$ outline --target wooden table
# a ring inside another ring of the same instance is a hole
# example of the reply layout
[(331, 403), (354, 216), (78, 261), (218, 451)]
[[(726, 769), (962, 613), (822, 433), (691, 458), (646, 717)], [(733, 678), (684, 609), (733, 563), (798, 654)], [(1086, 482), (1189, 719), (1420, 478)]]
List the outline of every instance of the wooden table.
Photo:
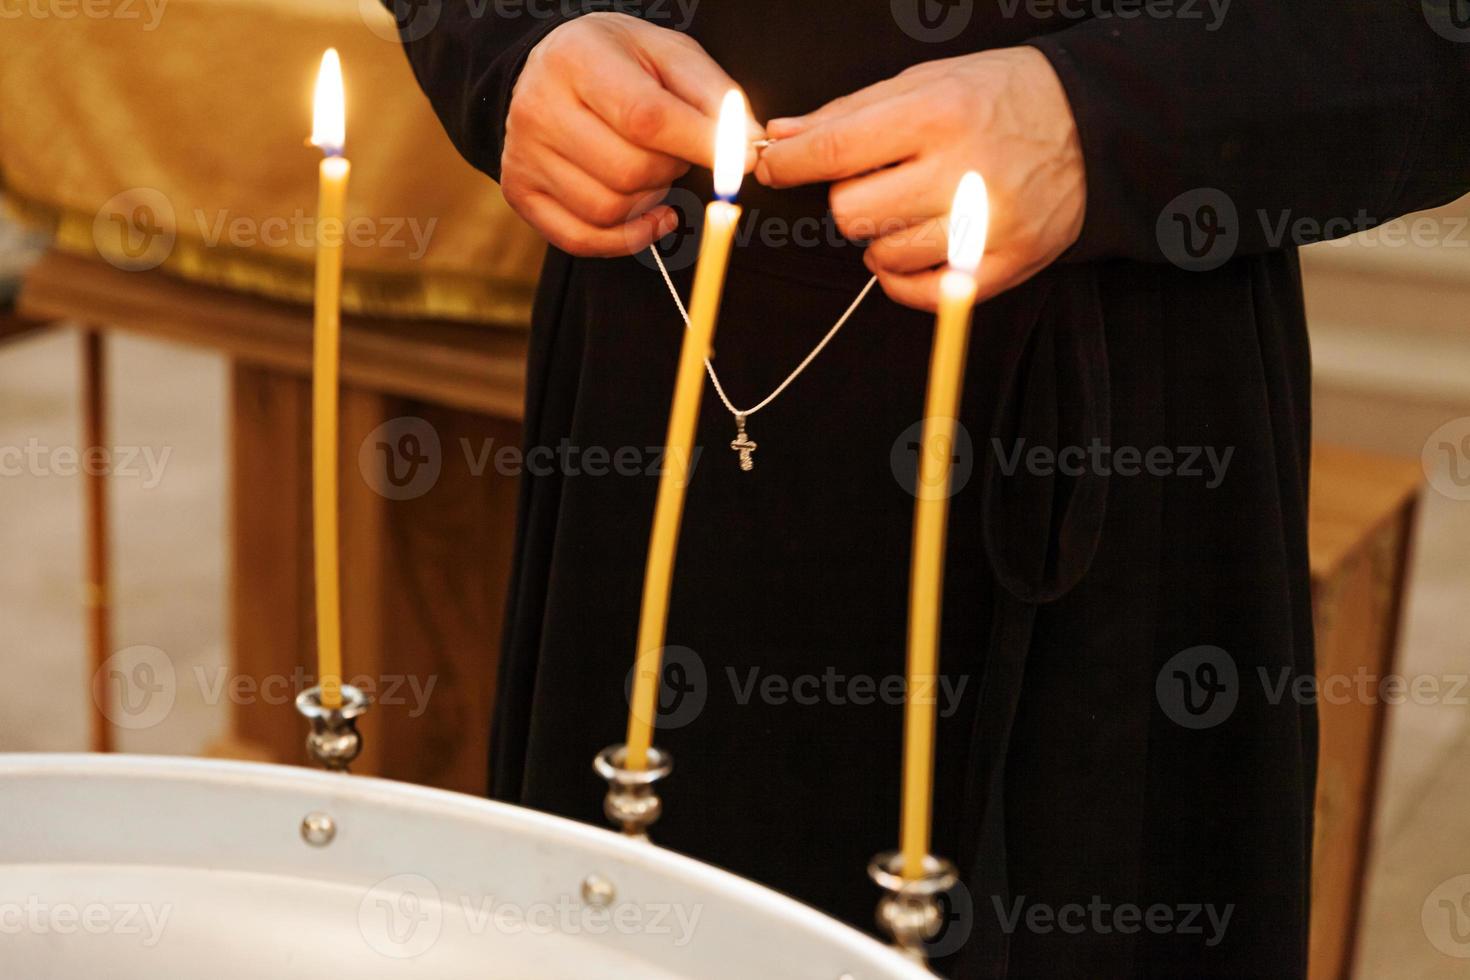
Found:
[(45, 327), (47, 322), (23, 316), (13, 309), (0, 306), (0, 342), (11, 340)]
[(1356, 680), (1360, 671), (1378, 679), (1394, 673), (1418, 498), (1423, 475), (1418, 461), (1319, 447), (1313, 458), (1310, 543), (1318, 679), (1323, 686), (1320, 702), (1320, 755), (1316, 805), (1310, 974), (1313, 980), (1335, 980), (1351, 976), (1379, 776), (1386, 711), (1381, 698), (1340, 697), (1341, 689), (1327, 687), (1330, 678)]
[[(462, 449), (519, 444), (527, 337), (525, 329), (426, 321), (386, 321), (347, 316), (342, 336), (342, 540), (344, 643), (347, 674), (371, 679), (380, 703), (364, 720), (365, 752), (354, 770), (477, 794), (485, 788), (488, 732), (513, 534), (516, 481), (487, 467), (476, 476)], [(52, 252), (27, 273), (18, 304), (33, 319), (74, 321), (100, 331), (119, 330), (216, 349), (232, 362), (232, 673), (258, 683), (295, 684), (298, 667), (313, 670), (315, 638), (310, 521), (310, 406), (311, 318), (309, 309), (188, 283), (157, 272), (125, 272), (104, 264)], [(359, 467), (359, 448), (385, 420), (418, 417), (433, 427), (441, 443), (441, 476), (430, 491), (414, 499), (392, 500), (373, 490)], [(291, 710), (258, 701), (233, 707), (232, 733), (220, 754), (287, 762), (303, 762), (304, 723)], [(431, 691), (427, 714), (413, 718), (412, 685)], [(105, 573), (96, 590), (105, 613)], [(98, 653), (107, 656), (104, 615)]]

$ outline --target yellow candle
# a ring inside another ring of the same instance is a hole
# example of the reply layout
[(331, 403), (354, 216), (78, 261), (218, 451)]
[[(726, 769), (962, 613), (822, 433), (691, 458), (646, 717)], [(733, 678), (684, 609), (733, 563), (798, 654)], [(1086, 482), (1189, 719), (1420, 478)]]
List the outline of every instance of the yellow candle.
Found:
[(901, 835), (904, 877), (911, 880), (921, 877), (930, 845), (937, 682), (945, 552), (955, 425), (961, 398), (976, 285), (975, 272), (983, 253), (988, 222), (988, 208), (984, 181), (974, 172), (965, 175), (956, 193), (950, 219), (950, 267), (941, 278), (939, 309), (931, 361), (919, 460), (911, 569)]
[(731, 90), (724, 99), (717, 128), (714, 175), (716, 192), (723, 200), (712, 202), (707, 209), (689, 311), (689, 326), (683, 339), (666, 441), (665, 466), (660, 477), (646, 566), (637, 643), (637, 654), (627, 733), (625, 767), (636, 771), (646, 768), (648, 751), (652, 744), (673, 568), (705, 376), (704, 362), (710, 351), (729, 257), (741, 211), (733, 202), (743, 177), (747, 151), (745, 100), (739, 90)]
[(345, 139), (345, 102), (339, 58), (335, 49), (329, 49), (323, 57), (317, 84), (312, 142), (328, 154), (319, 166), (319, 199), (317, 216), (313, 378), (313, 508), (318, 667), (322, 704), (328, 708), (340, 708), (342, 679), (338, 505), (338, 469), (340, 310), (345, 204), (350, 166), (341, 153)]

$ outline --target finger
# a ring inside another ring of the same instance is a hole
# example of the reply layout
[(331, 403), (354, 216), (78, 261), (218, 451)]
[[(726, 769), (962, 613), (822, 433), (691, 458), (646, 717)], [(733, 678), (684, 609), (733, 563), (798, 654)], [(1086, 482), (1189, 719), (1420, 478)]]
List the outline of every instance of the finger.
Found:
[(864, 261), (870, 271), (907, 274), (911, 274), (932, 269), (946, 262), (948, 250), (947, 220), (935, 218), (873, 241), (864, 252)]
[(599, 175), (600, 182), (620, 193), (635, 193), (669, 185), (687, 172), (691, 165), (685, 161), (665, 154), (648, 151), (629, 142), (587, 107), (580, 104), (574, 110), (559, 114), (554, 122), (549, 123), (543, 137), (547, 146), (566, 158)]
[(976, 303), (983, 302), (1030, 279), (1045, 268), (1050, 263), (1028, 258), (1024, 261), (1005, 254), (987, 253), (977, 273)]
[(679, 217), (671, 207), (660, 206), (617, 228), (597, 228), (578, 218), (553, 198), (542, 192), (529, 192), (524, 203), (524, 215), (555, 247), (574, 255), (586, 257), (614, 257), (634, 254), (675, 229)]
[(569, 90), (548, 94), (535, 87), (518, 87), (508, 115), (506, 146), (543, 146), (601, 175), (601, 182), (621, 193), (632, 193), (669, 184), (688, 171), (690, 165), (684, 161), (635, 146), (619, 135)]
[(900, 166), (884, 168), (865, 175), (833, 184), (830, 194), (831, 210), (838, 227), (847, 237), (855, 239), (876, 239), (946, 213), (951, 203), (946, 197), (944, 189), (946, 182), (937, 163), (923, 158)]
[[(709, 120), (717, 122), (725, 95), (739, 85), (705, 51), (701, 45), (687, 35), (673, 30), (657, 31), (647, 48), (653, 56), (660, 79), (671, 92), (699, 110)], [(747, 101), (746, 127), (748, 140), (753, 143), (766, 137), (766, 132), (754, 116)], [(746, 173), (754, 168), (756, 154), (753, 146), (748, 154)]]
[(797, 135), (813, 127), (886, 100), (910, 92), (924, 81), (913, 74), (901, 74), (852, 93), (836, 98), (814, 111), (801, 116), (773, 118), (767, 124), (766, 129), (769, 136), (774, 139), (786, 139)]
[(901, 305), (924, 311), (933, 312), (937, 310), (940, 280), (944, 270), (933, 270), (914, 274), (906, 274), (880, 271), (876, 273), (881, 287), (890, 298)]
[(836, 181), (870, 172), (886, 165), (908, 160), (921, 149), (918, 132), (913, 123), (925, 108), (906, 97), (869, 106), (846, 116), (816, 126), (796, 136), (773, 143), (761, 156), (756, 171), (757, 179), (769, 186), (779, 188), (826, 181)]
[[(917, 309), (934, 312), (938, 305), (940, 282), (946, 271), (943, 267), (911, 274), (883, 271), (875, 272), (885, 293), (897, 303)], [(975, 303), (982, 303), (1026, 281), (1045, 268), (1045, 263), (1023, 262), (1005, 255), (987, 255), (979, 270)]]
[(538, 155), (531, 184), (532, 189), (549, 194), (575, 216), (596, 227), (613, 228), (623, 225), (649, 211), (663, 201), (669, 190), (668, 186), (632, 193), (621, 193), (605, 186), (594, 176), (575, 163), (548, 149)]
[(660, 30), (642, 45), (651, 56), (658, 75), (668, 90), (711, 119), (717, 119), (725, 95), (730, 89), (740, 87), (690, 36), (671, 30)]
[(582, 101), (615, 131), (634, 145), (708, 167), (713, 165), (715, 115), (711, 117), (662, 86), (639, 62), (627, 55), (597, 51), (589, 54), (590, 62), (574, 75), (574, 85)]

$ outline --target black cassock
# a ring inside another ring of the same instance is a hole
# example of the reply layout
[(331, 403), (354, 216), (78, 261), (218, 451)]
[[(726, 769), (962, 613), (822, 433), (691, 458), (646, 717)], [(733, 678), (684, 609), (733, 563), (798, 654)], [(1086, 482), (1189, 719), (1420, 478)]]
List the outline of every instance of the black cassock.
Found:
[[(1303, 976), (1305, 968), (1316, 741), (1315, 707), (1290, 682), (1314, 670), (1306, 540), (1310, 369), (1296, 251), (1308, 219), (1381, 220), (1449, 199), (1470, 186), (1467, 51), (1434, 30), (1417, 0), (1237, 0), (1219, 18), (1208, 5), (1175, 4), (1175, 16), (1081, 17), (1082, 6), (871, 0), (700, 0), (647, 0), (638, 8), (652, 21), (689, 30), (747, 91), (758, 119), (801, 113), (926, 60), (1030, 42), (1049, 56), (1069, 93), (1086, 157), (1089, 203), (1083, 237), (1061, 263), (978, 309), (963, 410), (944, 607), (935, 850), (960, 862), (966, 882), (938, 951), (952, 976)], [(874, 293), (824, 354), (751, 425), (756, 468), (739, 470), (732, 417), (707, 389), (671, 604), (669, 689), (657, 742), (676, 758), (657, 841), (791, 894), (867, 929), (877, 896), (863, 869), (873, 853), (896, 846), (902, 711), (891, 680), (903, 674), (914, 460), (933, 322)], [(535, 313), (525, 440), (570, 461), (526, 478), (491, 769), (494, 797), (600, 824), (603, 786), (589, 768), (595, 752), (621, 739), (655, 482), (651, 448), (662, 443), (683, 324), (648, 258), (581, 260), (551, 251)], [(825, 187), (773, 192), (746, 181), (746, 240), (733, 259), (716, 343), (718, 372), (738, 407), (761, 400), (809, 351), (866, 280), (858, 246), (842, 242), (825, 219)], [(630, 6), (533, 0), (518, 5), (447, 1), (402, 11), (410, 60), (450, 134), (471, 162), (496, 177), (506, 104), (525, 53), (576, 9)], [(664, 247), (687, 296), (691, 243), (709, 174), (696, 170), (673, 198), (691, 218)]]

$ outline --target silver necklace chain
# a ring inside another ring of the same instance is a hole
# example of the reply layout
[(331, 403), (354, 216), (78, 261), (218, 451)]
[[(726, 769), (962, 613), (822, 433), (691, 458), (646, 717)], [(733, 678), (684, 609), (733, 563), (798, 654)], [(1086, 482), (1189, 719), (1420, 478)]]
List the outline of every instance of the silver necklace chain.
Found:
[[(758, 445), (748, 438), (746, 431), (746, 420), (770, 404), (796, 380), (837, 334), (861, 305), (878, 281), (877, 276), (872, 276), (860, 292), (827, 333), (785, 379), (760, 402), (748, 409), (739, 409), (731, 402), (709, 358), (704, 360), (706, 371), (717, 394), (727, 410), (734, 416), (737, 426), (737, 437), (731, 444), (732, 449), (739, 453), (740, 466), (743, 471), (753, 470), (753, 454)], [(656, 246), (651, 244), (649, 249), (688, 330), (689, 320), (687, 310)]]

